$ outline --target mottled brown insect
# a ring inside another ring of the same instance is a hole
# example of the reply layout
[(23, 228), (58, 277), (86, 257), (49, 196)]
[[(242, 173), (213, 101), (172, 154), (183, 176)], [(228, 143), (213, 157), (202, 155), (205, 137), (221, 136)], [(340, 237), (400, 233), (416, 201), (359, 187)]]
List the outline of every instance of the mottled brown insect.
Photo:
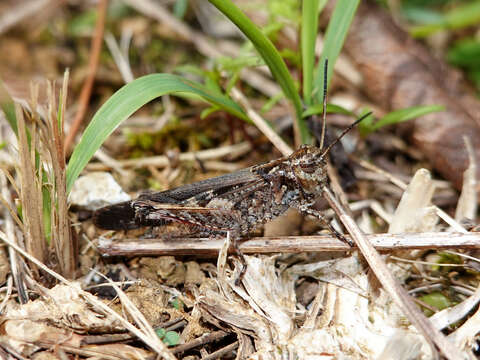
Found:
[(208, 233), (215, 234), (230, 231), (236, 251), (242, 257), (236, 246), (236, 240), (249, 233), (261, 224), (265, 223), (284, 213), (290, 207), (296, 208), (303, 213), (316, 217), (336, 235), (341, 238), (325, 220), (320, 212), (313, 208), (315, 201), (322, 195), (327, 183), (327, 157), (330, 150), (337, 141), (363, 118), (361, 118), (344, 131), (337, 140), (324, 150), (317, 147), (304, 145), (288, 157), (283, 157), (260, 165), (256, 165), (233, 173), (205, 180), (165, 191), (140, 195), (137, 199), (101, 208), (94, 213), (94, 223), (98, 228), (117, 230), (132, 229), (144, 226), (162, 226), (170, 222), (180, 222), (203, 230)]

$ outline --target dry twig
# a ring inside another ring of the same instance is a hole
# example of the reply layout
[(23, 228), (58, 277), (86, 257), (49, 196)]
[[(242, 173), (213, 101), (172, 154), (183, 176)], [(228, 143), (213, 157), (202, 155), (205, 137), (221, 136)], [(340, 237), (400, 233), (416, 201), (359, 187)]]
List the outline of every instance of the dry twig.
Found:
[[(223, 245), (224, 239), (204, 238), (187, 238), (175, 239), (171, 241), (159, 239), (126, 239), (122, 241), (115, 241), (111, 239), (100, 238), (97, 248), (104, 256), (131, 255), (175, 255), (202, 254), (215, 256)], [(456, 248), (469, 249), (480, 248), (480, 233), (458, 233), (437, 232), (433, 233), (376, 234), (364, 235), (378, 251), (387, 251), (413, 249), (448, 249)], [(353, 248), (331, 235), (315, 235), (309, 236), (263, 237), (254, 237), (244, 241), (240, 244), (240, 248), (243, 253), (274, 253), (278, 252), (287, 253), (335, 251), (351, 251)]]

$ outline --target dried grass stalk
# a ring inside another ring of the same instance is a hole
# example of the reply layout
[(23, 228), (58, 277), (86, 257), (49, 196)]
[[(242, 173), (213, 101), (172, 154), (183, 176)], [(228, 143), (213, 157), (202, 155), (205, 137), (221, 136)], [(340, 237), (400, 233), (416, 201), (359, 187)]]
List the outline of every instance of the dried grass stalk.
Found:
[[(28, 113), (29, 119), (28, 126), (25, 120), (24, 113), (20, 105), (15, 105), (18, 128), (18, 142), (19, 164), (15, 167), (20, 181), (18, 188), (7, 170), (3, 171), (19, 195), (22, 207), (22, 220), (16, 216), (16, 212), (4, 197), (0, 199), (17, 223), (25, 238), (25, 248), (27, 252), (43, 263), (47, 262), (48, 241), (54, 249), (59, 271), (68, 278), (73, 278), (75, 274), (76, 262), (76, 250), (72, 240), (68, 212), (66, 188), (66, 165), (63, 147), (63, 122), (67, 94), (68, 72), (64, 76), (60, 108), (57, 104), (53, 83), (47, 83), (48, 109), (44, 118), (37, 113), (39, 89), (38, 84), (31, 85), (31, 98), (29, 106), (32, 112)], [(38, 279), (40, 274), (37, 267), (30, 262), (34, 276)]]
[[(20, 179), (20, 197), (22, 205), (22, 209), (23, 221), (25, 225), (25, 245), (27, 252), (40, 261), (45, 263), (47, 252), (42, 210), (43, 204), (41, 186), (36, 175), (35, 162), (35, 136), (32, 136), (30, 146), (27, 137), (26, 126), (23, 112), (20, 105), (16, 104), (15, 108), (18, 125), (18, 134), (20, 165), (17, 169)], [(32, 263), (30, 263), (32, 271), (38, 276), (38, 268)]]
[(52, 187), (51, 215), (52, 221), (51, 223), (52, 243), (55, 249), (59, 267), (62, 274), (68, 278), (73, 278), (76, 266), (75, 247), (71, 234), (70, 222), (68, 216), (68, 210), (66, 188), (66, 166), (64, 148), (64, 141), (63, 126), (67, 95), (67, 87), (69, 74), (68, 69), (64, 76), (59, 118), (55, 114), (56, 106), (51, 84), (48, 88), (49, 100), (49, 117), (46, 128), (48, 138), (53, 140), (44, 142), (50, 155), (54, 181)]

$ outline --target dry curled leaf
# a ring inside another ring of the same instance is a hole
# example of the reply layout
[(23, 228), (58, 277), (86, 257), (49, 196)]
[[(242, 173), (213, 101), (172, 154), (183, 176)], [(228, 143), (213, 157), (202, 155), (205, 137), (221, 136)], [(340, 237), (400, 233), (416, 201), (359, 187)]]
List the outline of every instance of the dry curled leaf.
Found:
[[(426, 48), (417, 43), (404, 31), (396, 25), (390, 15), (372, 1), (362, 1), (359, 7), (346, 40), (345, 49), (355, 63), (363, 76), (365, 92), (375, 101), (388, 111), (422, 105), (445, 105), (446, 111), (425, 115), (411, 122), (411, 136), (414, 144), (429, 160), (434, 168), (459, 189), (462, 184), (464, 171), (468, 165), (468, 157), (462, 136), (470, 137), (477, 160), (480, 159), (480, 103), (464, 85), (457, 75), (444, 63), (431, 55)], [(477, 166), (477, 176), (480, 176), (480, 167)]]
[(67, 328), (72, 329), (78, 332), (106, 332), (122, 330), (125, 328), (120, 325), (119, 321), (106, 314), (94, 311), (81, 295), (81, 290), (73, 287), (62, 285), (58, 285), (46, 291), (44, 297), (23, 305), (18, 304), (11, 300), (7, 305), (2, 320), (16, 320), (27, 319), (37, 322), (47, 322), (63, 328)]

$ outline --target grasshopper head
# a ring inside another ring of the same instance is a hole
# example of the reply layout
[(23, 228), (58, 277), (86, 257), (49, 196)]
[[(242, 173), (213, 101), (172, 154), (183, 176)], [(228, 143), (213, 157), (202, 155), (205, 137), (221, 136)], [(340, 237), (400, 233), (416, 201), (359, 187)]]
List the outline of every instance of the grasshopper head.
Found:
[(294, 175), (306, 194), (319, 195), (322, 193), (322, 188), (327, 184), (327, 163), (326, 159), (331, 150), (350, 130), (367, 117), (371, 115), (370, 111), (350, 125), (331, 143), (324, 149), (313, 146), (305, 145), (291, 155), (292, 164)]
[(305, 194), (318, 195), (322, 193), (322, 187), (327, 183), (327, 163), (324, 154), (321, 149), (314, 146), (303, 145), (303, 146), (291, 155), (293, 173), (296, 179), (301, 186)]

